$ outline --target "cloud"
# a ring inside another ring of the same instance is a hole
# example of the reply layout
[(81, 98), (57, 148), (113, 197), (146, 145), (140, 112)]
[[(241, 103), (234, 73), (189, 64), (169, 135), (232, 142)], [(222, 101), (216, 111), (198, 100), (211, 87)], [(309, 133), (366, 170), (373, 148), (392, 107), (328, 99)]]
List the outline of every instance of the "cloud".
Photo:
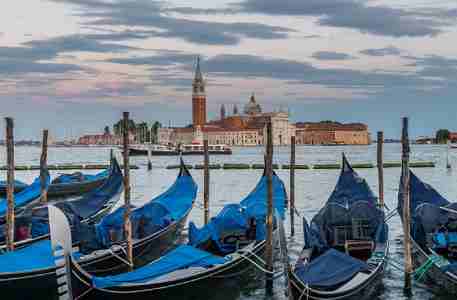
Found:
[(328, 51), (318, 51), (313, 54), (312, 57), (318, 60), (348, 60), (355, 59), (355, 57), (345, 53), (334, 52)]
[(402, 50), (398, 48), (393, 46), (389, 46), (389, 47), (373, 49), (367, 49), (360, 51), (360, 53), (365, 55), (372, 56), (381, 56), (400, 55), (402, 52)]
[(441, 33), (441, 27), (448, 25), (450, 23), (439, 20), (433, 15), (425, 16), (415, 12), (402, 9), (397, 9), (386, 6), (371, 6), (367, 5), (367, 1), (345, 0), (286, 0), (282, 1), (270, 0), (246, 0), (236, 4), (243, 12), (262, 13), (272, 15), (319, 16), (318, 24), (326, 26), (339, 27), (354, 29), (370, 34), (398, 37), (407, 36), (411, 37), (428, 36), (433, 36)]
[(80, 6), (82, 10), (80, 14), (85, 17), (91, 19), (85, 22), (86, 25), (99, 26), (124, 26), (148, 28), (155, 29), (149, 32), (148, 36), (153, 37), (178, 38), (191, 43), (211, 45), (235, 45), (239, 43), (242, 38), (267, 39), (285, 39), (292, 30), (281, 26), (273, 26), (251, 22), (237, 22), (229, 23), (202, 21), (189, 18), (176, 18), (166, 14), (170, 9), (163, 6), (163, 2), (153, 1), (145, 1), (135, 0), (106, 2), (98, 0), (91, 1), (83, 0), (68, 0), (64, 2), (75, 4)]

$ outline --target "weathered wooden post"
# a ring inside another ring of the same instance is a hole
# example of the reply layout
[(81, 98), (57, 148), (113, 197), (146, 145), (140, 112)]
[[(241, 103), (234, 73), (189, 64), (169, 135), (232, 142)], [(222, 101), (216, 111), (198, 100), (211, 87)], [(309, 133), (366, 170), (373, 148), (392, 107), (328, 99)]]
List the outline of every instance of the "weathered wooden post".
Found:
[(296, 146), (296, 140), (295, 136), (292, 136), (291, 138), (290, 171), (290, 196), (289, 194), (290, 204), (289, 206), (290, 214), (291, 236), (294, 236), (295, 232), (294, 224), (295, 208), (295, 174)]
[(271, 118), (267, 124), (266, 163), (267, 189), (267, 205), (266, 228), (266, 248), (265, 253), (266, 269), (268, 272), (266, 275), (266, 295), (273, 295), (273, 184), (272, 179), (273, 173), (272, 169), (273, 155), (273, 140)]
[(6, 135), (7, 157), (7, 206), (6, 241), (7, 249), (10, 251), (14, 250), (14, 230), (15, 226), (14, 221), (14, 175), (15, 168), (14, 155), (14, 135), (13, 131), (14, 127), (14, 122), (12, 118), (5, 118), (6, 122)]
[(413, 270), (412, 261), (411, 238), (410, 239), (411, 231), (410, 200), (410, 187), (409, 164), (409, 159), (410, 151), (408, 129), (408, 118), (403, 118), (402, 141), (402, 188), (403, 210), (404, 243), (404, 247), (405, 251), (404, 290), (405, 294), (410, 295), (412, 286), (411, 280), (412, 270)]
[(148, 156), (148, 160), (147, 167), (148, 171), (151, 171), (152, 169), (151, 153), (151, 146), (152, 145), (148, 144), (147, 155)]
[(40, 161), (40, 176), (41, 192), (41, 196), (40, 200), (42, 204), (48, 203), (47, 202), (47, 188), (46, 184), (47, 176), (47, 161), (48, 139), (48, 131), (46, 128), (44, 131), (43, 129), (42, 146), (42, 151)]
[(384, 171), (383, 164), (383, 148), (384, 136), (382, 131), (377, 132), (377, 162), (378, 174), (379, 196), (379, 205), (383, 210), (385, 206), (384, 199), (384, 178), (383, 169)]
[(446, 167), (449, 171), (451, 169), (451, 165), (449, 159), (449, 154), (450, 142), (448, 139), (446, 149)]
[(205, 137), (203, 142), (204, 150), (204, 220), (206, 225), (209, 221), (209, 206), (210, 188), (210, 184), (209, 163), (209, 153), (208, 140), (206, 136)]
[(130, 181), (129, 151), (129, 112), (123, 112), (123, 149), (124, 171), (124, 204), (125, 208), (124, 217), (124, 228), (125, 236), (127, 243), (127, 259), (130, 264), (131, 269), (133, 269), (133, 257), (132, 234), (132, 230), (130, 217), (131, 209)]

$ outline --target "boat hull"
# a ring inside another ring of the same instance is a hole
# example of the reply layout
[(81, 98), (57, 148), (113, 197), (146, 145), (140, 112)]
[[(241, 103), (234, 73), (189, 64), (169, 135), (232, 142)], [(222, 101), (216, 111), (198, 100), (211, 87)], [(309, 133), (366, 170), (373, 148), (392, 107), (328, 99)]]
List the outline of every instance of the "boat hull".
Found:
[[(101, 179), (85, 182), (72, 183), (62, 184), (50, 184), (48, 190), (48, 198), (63, 198), (71, 196), (78, 196), (91, 191), (99, 187), (106, 181), (108, 177), (100, 178)], [(6, 195), (6, 187), (2, 186), (0, 189), (0, 197)], [(22, 191), (26, 187), (18, 186), (15, 189), (15, 193)]]
[[(132, 287), (125, 286), (108, 289), (93, 289), (89, 291), (90, 287), (87, 283), (91, 280), (88, 278), (76, 268), (73, 269), (73, 282), (72, 280), (73, 291), (78, 290), (74, 295), (85, 295), (80, 299), (145, 299), (152, 296), (156, 299), (202, 299), (202, 295), (209, 292), (214, 295), (214, 290), (207, 287), (214, 287), (223, 282), (227, 283), (227, 280), (236, 280), (253, 268), (253, 264), (246, 258), (241, 257), (223, 266), (223, 267), (177, 280), (169, 281), (165, 283), (148, 284)], [(265, 243), (264, 241), (255, 246), (252, 252), (259, 256), (263, 256), (265, 248)], [(245, 254), (248, 258), (256, 260), (251, 252), (250, 254)]]
[[(436, 293), (441, 294), (445, 293), (452, 295), (457, 295), (457, 276), (453, 274), (444, 272), (435, 264), (433, 264), (424, 275), (425, 282), (429, 287), (432, 290)], [(412, 246), (413, 256), (413, 260), (414, 270), (420, 267), (426, 262), (427, 262), (430, 256), (416, 243), (413, 240)]]
[[(56, 269), (55, 267), (44, 270), (40, 270), (32, 272), (25, 272), (10, 274), (0, 274), (0, 288), (3, 296), (9, 299), (27, 300), (32, 299), (58, 299)], [(157, 258), (174, 246), (187, 219), (188, 212), (180, 221), (173, 223), (165, 229), (151, 236), (134, 243), (133, 247), (134, 259), (137, 266), (143, 265)], [(111, 253), (105, 255), (81, 261), (80, 264), (84, 269), (98, 275), (105, 275), (114, 274), (127, 271), (128, 267)], [(124, 251), (120, 249), (112, 250), (117, 255), (125, 259)]]
[[(167, 151), (153, 150), (150, 152), (152, 156), (176, 156), (179, 154), (178, 151)], [(129, 155), (132, 156), (147, 156), (148, 154), (148, 150), (130, 148), (129, 151)]]
[(324, 300), (339, 300), (343, 299), (352, 300), (356, 300), (369, 299), (376, 295), (382, 287), (382, 281), (383, 275), (386, 265), (386, 259), (384, 259), (375, 272), (369, 279), (351, 289), (344, 291), (346, 292), (337, 293), (321, 292), (314, 289), (307, 289), (304, 283), (294, 274), (291, 268), (288, 272), (288, 275), (291, 295), (293, 300), (305, 299)]

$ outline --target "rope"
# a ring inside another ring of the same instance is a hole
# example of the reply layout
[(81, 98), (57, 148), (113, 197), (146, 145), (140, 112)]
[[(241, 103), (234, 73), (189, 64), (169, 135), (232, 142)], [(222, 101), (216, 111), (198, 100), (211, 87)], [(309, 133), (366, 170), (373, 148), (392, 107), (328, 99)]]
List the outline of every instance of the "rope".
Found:
[(241, 253), (240, 252), (240, 256), (244, 258), (249, 262), (251, 263), (261, 271), (265, 273), (270, 275), (274, 275), (274, 272), (267, 270), (248, 257)]
[(298, 299), (298, 300), (302, 300), (304, 298), (302, 297), (306, 295), (306, 299), (308, 300), (309, 298), (309, 286), (310, 285), (306, 284), (305, 287), (302, 292), (299, 298)]
[(386, 216), (384, 221), (387, 222), (394, 216), (398, 213), (397, 210), (394, 210), (392, 211)]
[(82, 295), (80, 295), (75, 298), (74, 299), (74, 300), (78, 300), (81, 299), (91, 292), (94, 288), (92, 287), (82, 293), (80, 294)]
[(419, 268), (418, 267), (414, 273), (414, 279), (418, 281), (420, 281), (423, 277), (434, 264), (437, 263), (441, 262), (443, 259), (442, 257), (436, 255), (432, 255), (426, 260), (424, 264), (422, 264)]
[[(108, 250), (114, 257), (118, 259), (125, 264), (130, 267), (133, 267), (133, 264), (116, 254), (111, 247)], [(124, 248), (120, 246), (119, 246), (118, 250), (119, 248), (127, 257), (127, 254)]]

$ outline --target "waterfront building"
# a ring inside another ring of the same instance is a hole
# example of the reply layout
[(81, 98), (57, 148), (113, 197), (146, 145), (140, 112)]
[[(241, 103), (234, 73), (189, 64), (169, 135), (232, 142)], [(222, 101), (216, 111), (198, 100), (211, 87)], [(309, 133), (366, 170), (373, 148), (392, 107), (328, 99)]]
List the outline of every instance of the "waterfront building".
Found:
[[(109, 133), (103, 133), (105, 134), (85, 135), (83, 136), (78, 139), (78, 144), (83, 145), (118, 145), (122, 143), (122, 141), (120, 137), (113, 135)], [(132, 141), (133, 140), (133, 136), (131, 136)]]
[(204, 126), (206, 123), (206, 100), (205, 81), (204, 81), (200, 66), (200, 59), (198, 56), (197, 61), (195, 75), (192, 85), (193, 89), (192, 96), (192, 116), (193, 124), (194, 128), (198, 126)]
[(368, 126), (361, 123), (355, 123), (343, 124), (338, 122), (324, 121), (325, 122), (320, 122), (312, 123), (314, 122), (296, 123), (295, 125), (296, 129), (295, 130), (296, 140), (297, 144), (312, 144), (335, 145), (367, 145), (371, 143), (370, 133), (368, 131)]

